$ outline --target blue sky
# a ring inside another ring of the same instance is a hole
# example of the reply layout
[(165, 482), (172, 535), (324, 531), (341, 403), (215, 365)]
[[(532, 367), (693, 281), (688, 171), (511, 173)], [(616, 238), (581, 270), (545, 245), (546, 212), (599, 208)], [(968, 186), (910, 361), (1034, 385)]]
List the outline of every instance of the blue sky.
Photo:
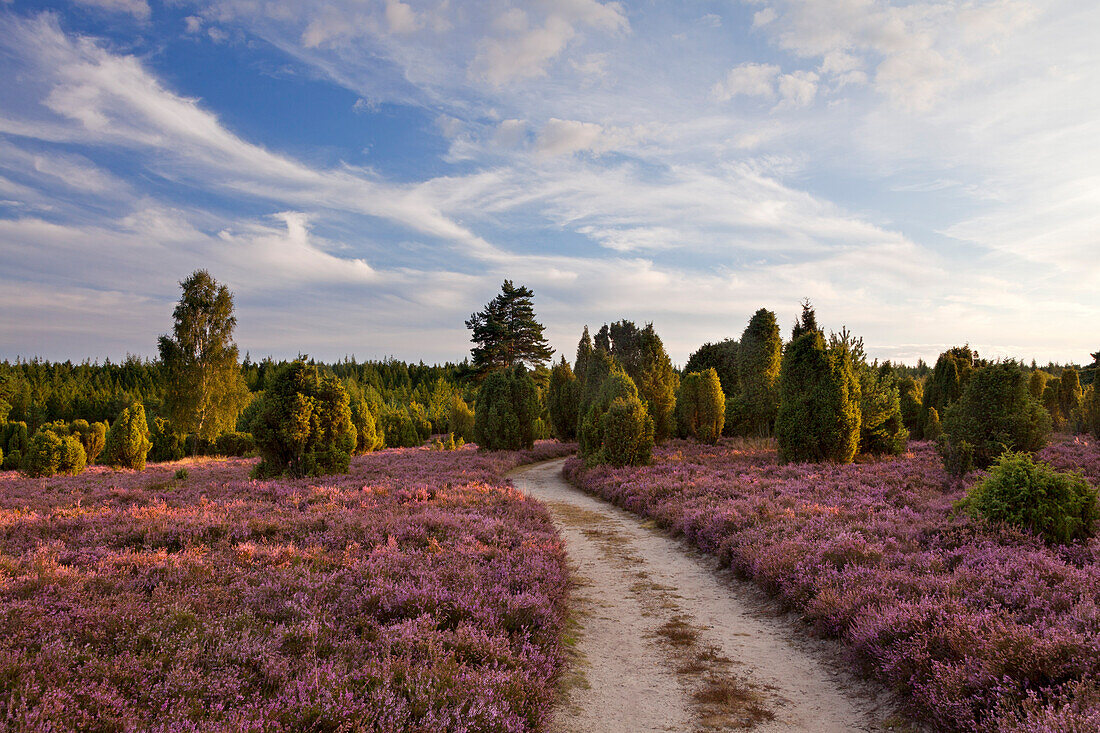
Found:
[(654, 322), (677, 363), (703, 342), (738, 336), (757, 307), (775, 309), (785, 329), (808, 296), (825, 327), (862, 334), (872, 356), (913, 361), (967, 341), (983, 354), (1082, 362), (1099, 347), (1100, 293), (1100, 5), (1089, 0), (776, 0), (649, 2), (458, 0), (87, 0), (69, 2), (0, 2), (0, 357), (98, 358), (155, 353), (156, 336), (169, 330), (180, 278), (202, 266), (236, 292), (239, 346), (255, 355), (458, 360), (469, 351), (464, 319), (494, 295), (504, 277), (529, 285), (553, 346), (571, 356), (582, 326), (623, 318)]

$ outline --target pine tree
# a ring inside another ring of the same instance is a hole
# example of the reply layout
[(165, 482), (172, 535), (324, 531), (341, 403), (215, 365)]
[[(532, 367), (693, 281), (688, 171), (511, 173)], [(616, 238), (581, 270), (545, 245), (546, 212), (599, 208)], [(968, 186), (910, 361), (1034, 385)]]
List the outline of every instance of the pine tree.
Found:
[(465, 324), (472, 332), (471, 340), (475, 345), (472, 351), (473, 368), (478, 379), (484, 379), (489, 373), (522, 364), (534, 367), (546, 364), (553, 352), (543, 335), (544, 326), (537, 321), (532, 302), (533, 292), (525, 286), (515, 287), (511, 280), (505, 280), (502, 286), (502, 292), (486, 305), (482, 311), (472, 314)]
[(816, 321), (816, 313), (810, 301), (806, 298), (802, 303), (802, 311), (800, 319), (796, 320), (792, 328), (791, 343), (805, 333), (822, 332)]
[(180, 283), (183, 293), (173, 313), (175, 321), (172, 336), (161, 336), (158, 344), (166, 378), (165, 405), (176, 431), (192, 434), (203, 440), (211, 441), (220, 433), (234, 429), (239, 415), (248, 402), (249, 394), (238, 364), (238, 349), (232, 338), (236, 322), (233, 312), (233, 296), (225, 285), (219, 285), (206, 270), (198, 270)]

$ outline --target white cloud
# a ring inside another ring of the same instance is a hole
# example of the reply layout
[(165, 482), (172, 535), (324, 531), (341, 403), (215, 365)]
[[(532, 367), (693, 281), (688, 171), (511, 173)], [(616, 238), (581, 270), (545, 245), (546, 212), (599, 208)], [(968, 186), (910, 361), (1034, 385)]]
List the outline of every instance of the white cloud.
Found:
[(772, 64), (750, 63), (744, 63), (728, 71), (725, 79), (715, 84), (712, 90), (712, 94), (717, 101), (725, 102), (738, 95), (769, 97), (773, 97), (775, 93), (775, 81), (780, 71), (779, 67)]
[(202, 27), (202, 19), (198, 16), (189, 16), (184, 19), (186, 32), (190, 34), (198, 33)]
[(113, 12), (130, 14), (139, 19), (144, 20), (148, 19), (151, 14), (151, 9), (146, 0), (72, 0), (75, 4), (98, 8), (109, 12)]
[(547, 65), (562, 54), (566, 47), (578, 34), (578, 26), (585, 26), (608, 33), (624, 32), (630, 27), (619, 3), (600, 3), (593, 0), (561, 0), (553, 5), (541, 26), (529, 27), (529, 14), (512, 7), (496, 17), (492, 25), (506, 36), (482, 39), (479, 50), (470, 67), (471, 74), (477, 78), (482, 78), (496, 88), (513, 81), (547, 75)]
[(515, 148), (520, 146), (526, 138), (527, 132), (527, 122), (517, 119), (502, 120), (493, 136), (493, 144), (498, 147), (503, 148)]
[(596, 146), (603, 132), (603, 128), (599, 124), (569, 120), (562, 120), (552, 117), (541, 130), (536, 143), (536, 147), (541, 154), (550, 156), (567, 154), (592, 149)]
[(394, 33), (405, 34), (414, 32), (422, 27), (421, 19), (411, 6), (399, 0), (387, 0), (385, 14), (390, 31)]
[(789, 74), (785, 74), (778, 78), (778, 90), (782, 99), (781, 106), (794, 107), (804, 107), (812, 103), (817, 91), (818, 76), (815, 72), (801, 71), (796, 71)]

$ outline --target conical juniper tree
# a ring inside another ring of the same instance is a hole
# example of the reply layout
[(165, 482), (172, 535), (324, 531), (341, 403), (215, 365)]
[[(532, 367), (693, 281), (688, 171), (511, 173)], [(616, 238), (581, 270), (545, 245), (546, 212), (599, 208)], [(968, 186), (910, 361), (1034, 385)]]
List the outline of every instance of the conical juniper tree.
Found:
[(483, 310), (473, 314), (466, 322), (466, 326), (472, 331), (471, 340), (475, 345), (472, 350), (472, 367), (479, 382), (492, 372), (523, 363), (531, 368), (546, 364), (553, 352), (543, 334), (544, 326), (536, 320), (532, 301), (533, 292), (525, 286), (515, 286), (510, 279), (502, 283), (501, 293), (488, 303)]
[[(739, 382), (741, 389), (741, 398), (739, 402), (739, 429), (746, 434), (763, 437), (772, 434), (778, 409), (778, 382), (782, 356), (782, 341), (774, 312), (761, 308), (753, 315), (741, 337), (738, 355)], [(815, 315), (807, 300), (803, 305), (803, 327), (809, 330), (817, 330)]]
[(161, 336), (158, 345), (166, 379), (165, 404), (175, 431), (189, 433), (211, 441), (219, 434), (233, 429), (241, 412), (247, 404), (249, 394), (238, 364), (238, 349), (232, 338), (236, 322), (233, 312), (233, 296), (225, 285), (217, 283), (206, 270), (197, 270), (180, 283), (183, 292), (173, 314), (175, 321), (172, 335)]

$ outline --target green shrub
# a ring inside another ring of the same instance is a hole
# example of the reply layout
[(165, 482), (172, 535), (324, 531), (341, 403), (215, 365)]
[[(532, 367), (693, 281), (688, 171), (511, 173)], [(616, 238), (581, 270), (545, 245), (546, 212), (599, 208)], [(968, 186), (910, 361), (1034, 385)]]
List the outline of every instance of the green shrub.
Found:
[(961, 443), (966, 442), (972, 449), (973, 468), (987, 468), (1005, 451), (1037, 451), (1045, 445), (1051, 431), (1051, 420), (1046, 410), (1033, 399), (1028, 389), (1028, 379), (1017, 362), (1007, 361), (978, 368), (972, 374), (959, 400), (949, 408), (944, 420), (943, 456), (955, 475), (961, 475), (971, 467), (947, 456), (962, 456)]
[(709, 368), (701, 372), (688, 373), (682, 380), (676, 406), (678, 433), (684, 437), (690, 437), (705, 443), (714, 444), (721, 434), (725, 419), (725, 400), (721, 388), (721, 384), (715, 369)]
[(821, 332), (811, 329), (805, 331), (787, 346), (783, 356), (779, 382), (779, 408), (775, 427), (780, 462), (806, 462), (829, 461), (846, 464), (852, 461), (858, 448), (861, 424), (859, 384), (853, 372), (851, 358), (845, 347), (827, 349)]
[(1091, 386), (1091, 393), (1086, 403), (1085, 418), (1089, 430), (1096, 439), (1100, 441), (1100, 382), (1094, 382)]
[(923, 396), (923, 386), (921, 382), (910, 376), (902, 376), (897, 381), (902, 422), (912, 438), (917, 440), (924, 439), (921, 403)]
[(732, 339), (727, 339), (717, 343), (706, 343), (690, 355), (682, 370), (684, 374), (701, 371), (713, 367), (718, 374), (723, 392), (728, 398), (740, 393), (738, 366), (739, 343)]
[(923, 430), (925, 439), (935, 441), (939, 440), (943, 433), (943, 427), (938, 413), (934, 408), (930, 408), (924, 422)]
[(4, 466), (3, 465), (3, 451), (1, 447), (0, 449), (0, 467)]
[(1008, 451), (1002, 454), (991, 468), (987, 477), (969, 490), (960, 507), (972, 514), (996, 523), (1004, 523), (1037, 533), (1050, 543), (1067, 543), (1091, 536), (1098, 515), (1097, 492), (1079, 472), (1066, 473), (1058, 472), (1045, 463), (1035, 463), (1029, 453)]
[(174, 479), (182, 481), (188, 478), (189, 474), (186, 468), (179, 468), (174, 475)]
[(62, 438), (55, 433), (47, 430), (37, 432), (31, 439), (24, 461), (24, 470), (29, 477), (46, 477), (55, 475), (59, 470), (60, 466), (62, 449)]
[(609, 374), (602, 384), (599, 393), (593, 400), (582, 422), (578, 438), (582, 454), (590, 465), (601, 463), (611, 463), (616, 466), (645, 464), (650, 460), (654, 436), (653, 421), (640, 397), (633, 381), (617, 364), (613, 364)]
[(58, 473), (73, 475), (81, 473), (86, 466), (86, 456), (79, 438), (57, 432), (57, 426), (52, 424), (37, 432), (30, 442), (24, 464), (24, 469), (30, 477), (47, 477)]
[(214, 442), (214, 453), (219, 456), (234, 457), (242, 457), (255, 452), (255, 444), (252, 434), (245, 432), (231, 431), (219, 435)]
[(599, 462), (618, 467), (630, 465), (645, 465), (650, 462), (654, 440), (654, 422), (648, 414), (645, 404), (637, 397), (620, 397), (611, 403), (601, 419), (602, 446), (599, 455)]
[(355, 454), (365, 454), (380, 449), (384, 444), (384, 439), (378, 428), (374, 417), (365, 401), (361, 399), (355, 399), (350, 402), (351, 419), (356, 431), (356, 441)]
[(741, 337), (737, 355), (740, 391), (742, 398), (738, 419), (739, 426), (738, 434), (762, 437), (773, 435), (779, 403), (779, 380), (782, 357), (782, 340), (774, 312), (761, 308), (752, 316)]
[(1029, 392), (1034, 399), (1041, 402), (1044, 394), (1045, 388), (1050, 376), (1048, 373), (1038, 369), (1033, 369), (1030, 374), (1029, 379)]
[(159, 417), (154, 417), (150, 432), (150, 439), (152, 446), (147, 459), (156, 462), (163, 462), (181, 460), (185, 455), (185, 436), (179, 434), (174, 431), (169, 421)]
[(95, 422), (90, 424), (84, 420), (75, 420), (71, 426), (71, 433), (79, 438), (84, 448), (88, 463), (95, 463), (105, 446), (107, 429), (107, 424), (100, 422)]
[(562, 357), (561, 361), (553, 366), (547, 396), (550, 423), (553, 436), (565, 443), (576, 439), (579, 413), (580, 385), (572, 369)]
[(432, 426), (427, 411), (424, 406), (416, 402), (414, 402), (408, 405), (408, 413), (418, 439), (418, 445), (430, 439), (432, 432)]
[(935, 409), (943, 420), (946, 410), (960, 398), (978, 360), (978, 355), (967, 346), (955, 347), (940, 354), (924, 388), (922, 398), (922, 412), (926, 420), (929, 409)]
[(449, 421), (451, 428), (457, 439), (465, 442), (473, 439), (473, 433), (475, 421), (475, 414), (462, 397), (456, 392), (452, 397), (449, 414)]
[(352, 421), (348, 395), (342, 383), (333, 376), (321, 373), (316, 366), (306, 364), (299, 359), (278, 368), (249, 427), (262, 460), (253, 471), (257, 477), (269, 477), (286, 474), (297, 477), (347, 472), (352, 452), (356, 445), (356, 433)]
[(385, 447), (397, 448), (404, 447), (415, 447), (422, 444), (411, 416), (405, 408), (399, 406), (385, 409), (381, 414), (379, 424), (382, 430)]
[(877, 370), (862, 361), (858, 366), (860, 399), (860, 429), (859, 450), (864, 453), (876, 455), (900, 455), (906, 448), (909, 434), (903, 422), (899, 389), (891, 367), (887, 363)]
[(474, 435), (480, 448), (486, 450), (517, 450), (532, 447), (536, 437), (537, 423), (541, 410), (538, 390), (528, 371), (521, 364), (506, 369), (493, 372), (484, 379), (480, 388), (475, 414)]
[(2, 466), (5, 470), (18, 470), (23, 468), (23, 458), (26, 454), (29, 446), (29, 434), (25, 422), (20, 421), (7, 423), (4, 427), (3, 441), (0, 441), (6, 449)]
[(123, 410), (107, 432), (106, 444), (103, 450), (103, 463), (118, 468), (130, 468), (136, 470), (144, 470), (147, 456), (152, 446), (143, 405), (136, 402)]

